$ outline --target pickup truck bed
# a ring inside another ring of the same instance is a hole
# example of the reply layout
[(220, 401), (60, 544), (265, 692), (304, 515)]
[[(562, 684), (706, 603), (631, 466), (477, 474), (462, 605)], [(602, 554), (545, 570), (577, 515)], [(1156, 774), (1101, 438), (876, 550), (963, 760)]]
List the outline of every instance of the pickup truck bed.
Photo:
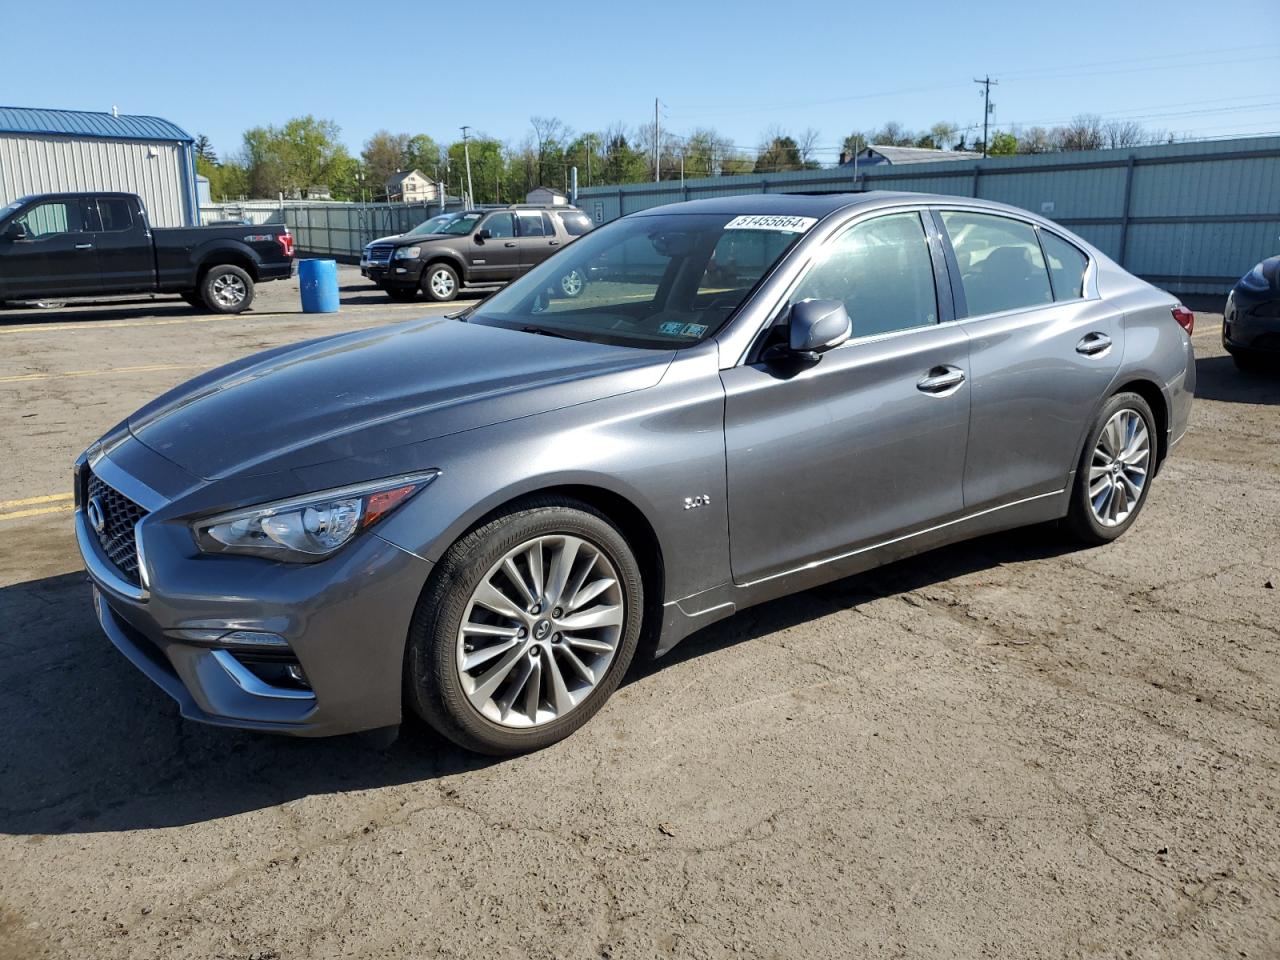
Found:
[(164, 228), (151, 228), (139, 197), (123, 193), (69, 193), (26, 196), (0, 209), (0, 300), (31, 299), (67, 299), (153, 292), (181, 294), (192, 305), (223, 313), (239, 313), (251, 305), (255, 283), (288, 278), (292, 275), (292, 238), (283, 224)]

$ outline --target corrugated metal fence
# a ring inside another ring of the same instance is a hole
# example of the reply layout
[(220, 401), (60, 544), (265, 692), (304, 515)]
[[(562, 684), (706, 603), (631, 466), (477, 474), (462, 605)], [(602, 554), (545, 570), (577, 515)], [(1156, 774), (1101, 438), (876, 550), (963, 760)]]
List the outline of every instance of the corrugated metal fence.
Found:
[[(201, 206), (202, 223), (208, 224), (221, 220), (248, 220), (254, 223), (285, 223), (294, 235), (296, 248), (302, 256), (319, 255), (349, 260), (358, 258), (364, 245), (377, 238), (403, 233), (442, 211), (439, 203), (378, 203), (358, 204), (335, 202), (275, 201), (244, 201)], [(460, 205), (456, 200), (446, 203), (446, 210), (460, 209)]]
[(1223, 293), (1258, 260), (1280, 252), (1280, 136), (1071, 153), (1008, 157), (863, 168), (854, 173), (852, 168), (716, 178), (581, 189), (577, 203), (599, 223), (654, 206), (691, 199), (751, 193), (816, 193), (886, 189), (977, 197), (1013, 204), (1051, 218), (1079, 234), (1135, 273), (1176, 293)]

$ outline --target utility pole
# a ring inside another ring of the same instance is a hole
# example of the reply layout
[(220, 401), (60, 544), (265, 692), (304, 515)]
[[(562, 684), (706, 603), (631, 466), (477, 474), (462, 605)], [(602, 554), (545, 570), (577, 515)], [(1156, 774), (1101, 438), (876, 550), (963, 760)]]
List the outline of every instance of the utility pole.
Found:
[(655, 97), (655, 136), (654, 149), (655, 171), (655, 182), (660, 182), (660, 131), (659, 108), (659, 99)]
[(469, 157), (469, 127), (465, 125), (461, 127), (464, 145), (464, 154), (467, 178), (467, 184), (468, 204), (474, 206), (475, 202), (472, 183), (470, 162)]
[(983, 148), (982, 155), (985, 159), (988, 155), (989, 138), (988, 131), (989, 120), (991, 112), (991, 106), (989, 98), (991, 85), (998, 85), (998, 82), (993, 80), (987, 75), (982, 79), (975, 79), (974, 82), (983, 86), (984, 109), (983, 138)]

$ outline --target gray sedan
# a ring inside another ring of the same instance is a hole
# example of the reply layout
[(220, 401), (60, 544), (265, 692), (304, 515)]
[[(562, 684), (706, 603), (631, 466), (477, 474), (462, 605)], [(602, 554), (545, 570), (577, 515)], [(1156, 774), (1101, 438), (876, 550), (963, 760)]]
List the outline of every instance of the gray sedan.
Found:
[[(75, 464), (76, 528), (102, 627), (116, 646), (179, 703), (183, 716), (206, 723), (312, 736), (396, 727), (407, 707), (463, 747), (495, 754), (534, 750), (566, 737), (602, 707), (637, 654), (662, 655), (690, 633), (745, 607), (967, 537), (1056, 519), (1085, 544), (1106, 544), (1135, 523), (1157, 471), (1186, 429), (1195, 381), (1189, 314), (1172, 297), (1125, 272), (1083, 239), (1025, 211), (972, 199), (871, 192), (860, 196), (736, 196), (655, 208), (603, 226), (467, 312), (324, 338), (255, 355), (198, 377), (146, 406), (95, 443)], [(570, 268), (586, 280), (572, 298), (557, 283)]]

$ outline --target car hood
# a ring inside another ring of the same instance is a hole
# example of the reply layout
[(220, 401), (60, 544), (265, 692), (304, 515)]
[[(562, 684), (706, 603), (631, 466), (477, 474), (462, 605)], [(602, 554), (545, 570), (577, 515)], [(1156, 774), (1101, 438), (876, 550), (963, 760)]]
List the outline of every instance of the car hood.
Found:
[(378, 238), (365, 245), (368, 246), (381, 243), (393, 243), (399, 245), (405, 245), (418, 244), (425, 241), (432, 241), (449, 238), (456, 235), (441, 234), (437, 233), (412, 235), (408, 233)]
[(444, 318), (433, 318), (305, 342), (252, 356), (200, 376), (143, 407), (128, 420), (130, 432), (152, 450), (191, 473), (208, 480), (272, 472), (353, 457), (650, 387), (658, 382), (675, 354), (542, 336)]

